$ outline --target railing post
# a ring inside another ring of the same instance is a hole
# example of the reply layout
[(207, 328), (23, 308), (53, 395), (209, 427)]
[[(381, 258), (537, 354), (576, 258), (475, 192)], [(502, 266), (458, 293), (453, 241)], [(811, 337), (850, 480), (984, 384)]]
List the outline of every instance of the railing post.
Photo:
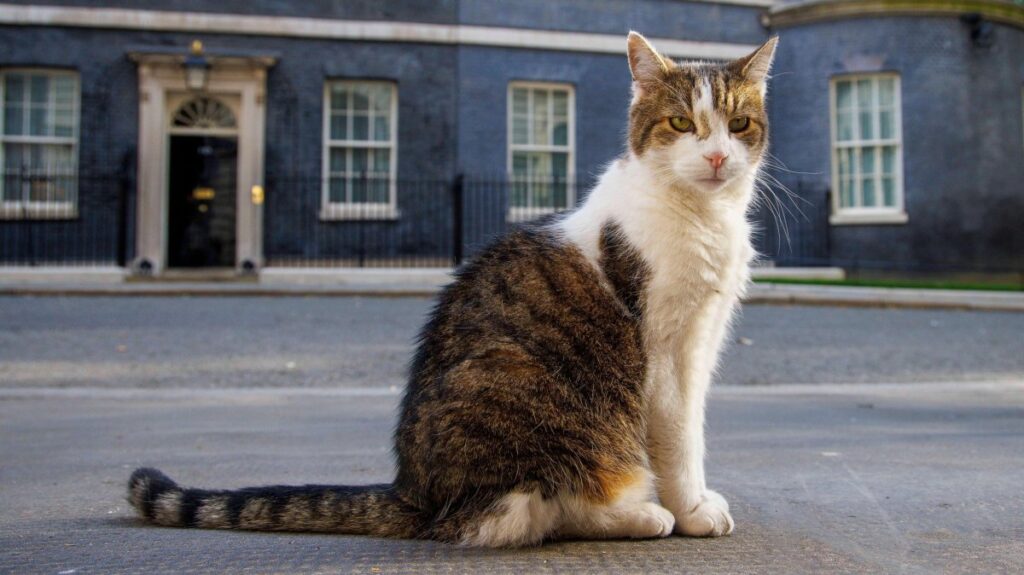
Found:
[[(362, 268), (366, 267), (365, 233), (366, 219), (362, 218), (356, 218), (356, 223), (358, 235), (358, 267)], [(364, 169), (360, 176), (360, 180), (364, 196), (368, 197), (369, 191), (367, 173)], [(364, 214), (369, 209), (363, 207)], [(366, 202), (365, 198), (363, 201)]]
[(19, 190), (21, 194), (20, 201), (20, 206), (22, 218), (20, 222), (26, 230), (27, 240), (28, 265), (33, 267), (37, 265), (35, 249), (36, 245), (35, 236), (36, 230), (31, 217), (29, 215), (27, 208), (30, 198), (32, 182), (27, 163), (20, 166), (20, 174)]
[(464, 189), (464, 175), (460, 173), (455, 176), (451, 187), (452, 207), (452, 236), (453, 248), (452, 253), (453, 265), (457, 267), (462, 264), (463, 256), (463, 211)]
[(130, 173), (132, 161), (132, 155), (127, 153), (122, 157), (117, 204), (118, 213), (116, 262), (118, 266), (125, 267), (128, 263), (128, 230), (130, 218), (129, 209), (129, 198), (132, 180)]

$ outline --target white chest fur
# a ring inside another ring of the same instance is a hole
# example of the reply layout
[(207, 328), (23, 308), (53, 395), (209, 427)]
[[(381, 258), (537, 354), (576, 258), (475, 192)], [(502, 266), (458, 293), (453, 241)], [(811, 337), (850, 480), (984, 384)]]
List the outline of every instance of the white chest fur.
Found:
[[(689, 327), (713, 321), (728, 322), (729, 314), (722, 317), (722, 307), (731, 308), (742, 294), (749, 279), (749, 263), (755, 253), (750, 244), (750, 226), (744, 218), (750, 190), (722, 191), (714, 197), (696, 197), (677, 190), (663, 190), (636, 161), (619, 160), (604, 175), (583, 206), (562, 222), (562, 229), (567, 238), (578, 245), (599, 270), (601, 228), (606, 221), (613, 220), (619, 224), (631, 244), (638, 249), (652, 272), (645, 292), (645, 331), (649, 346), (672, 345), (691, 331)], [(752, 182), (742, 181), (735, 186), (752, 186)]]

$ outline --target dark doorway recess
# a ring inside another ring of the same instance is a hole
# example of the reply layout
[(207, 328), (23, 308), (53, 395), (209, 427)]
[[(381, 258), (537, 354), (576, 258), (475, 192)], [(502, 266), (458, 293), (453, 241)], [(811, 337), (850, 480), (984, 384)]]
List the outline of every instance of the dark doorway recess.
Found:
[(237, 140), (233, 138), (209, 136), (175, 136), (170, 139), (170, 161), (168, 217), (168, 267), (233, 267), (235, 263), (236, 235), (236, 210)]

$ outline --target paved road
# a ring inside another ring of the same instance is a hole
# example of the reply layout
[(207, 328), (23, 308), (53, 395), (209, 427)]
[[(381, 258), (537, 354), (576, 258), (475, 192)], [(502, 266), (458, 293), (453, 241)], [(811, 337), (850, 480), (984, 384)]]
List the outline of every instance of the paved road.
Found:
[(0, 573), (561, 573), (1024, 573), (1024, 492), (1020, 488), (1024, 455), (1024, 383), (945, 385), (840, 385), (719, 388), (709, 411), (710, 479), (731, 501), (738, 530), (731, 537), (714, 540), (672, 539), (638, 542), (563, 542), (520, 551), (463, 550), (433, 543), (340, 536), (198, 531), (148, 527), (133, 519), (123, 499), (123, 483), (135, 465), (157, 465), (183, 482), (201, 486), (236, 487), (257, 483), (341, 482), (360, 483), (389, 480), (392, 472), (388, 443), (397, 397), (386, 392), (302, 389), (166, 390), (149, 397), (146, 390), (0, 390)]
[[(421, 298), (242, 298), (214, 297), (120, 298), (0, 297), (0, 387), (53, 387), (86, 386), (120, 388), (318, 387), (323, 388), (400, 387), (416, 334), (432, 302)], [(735, 331), (736, 341), (725, 356), (719, 382), (728, 385), (755, 385), (789, 383), (1021, 380), (1024, 376), (1022, 341), (1024, 314), (1016, 313), (747, 305)]]

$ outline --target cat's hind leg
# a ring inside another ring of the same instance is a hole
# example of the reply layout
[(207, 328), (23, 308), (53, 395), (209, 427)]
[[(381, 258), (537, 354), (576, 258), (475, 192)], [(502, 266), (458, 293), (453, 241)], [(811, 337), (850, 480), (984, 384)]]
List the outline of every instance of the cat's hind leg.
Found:
[(464, 530), (460, 542), (463, 546), (482, 547), (519, 547), (539, 544), (551, 535), (560, 523), (562, 518), (562, 509), (557, 499), (543, 497), (538, 489), (526, 492), (512, 492), (502, 497), (482, 516), (476, 519), (469, 528)]
[(645, 469), (637, 469), (632, 472), (616, 476), (614, 480), (614, 491), (603, 497), (572, 495), (560, 498), (563, 512), (562, 524), (556, 534), (561, 538), (600, 539), (649, 538), (666, 537), (672, 533), (675, 521), (673, 514), (652, 500), (654, 491), (650, 472)]

